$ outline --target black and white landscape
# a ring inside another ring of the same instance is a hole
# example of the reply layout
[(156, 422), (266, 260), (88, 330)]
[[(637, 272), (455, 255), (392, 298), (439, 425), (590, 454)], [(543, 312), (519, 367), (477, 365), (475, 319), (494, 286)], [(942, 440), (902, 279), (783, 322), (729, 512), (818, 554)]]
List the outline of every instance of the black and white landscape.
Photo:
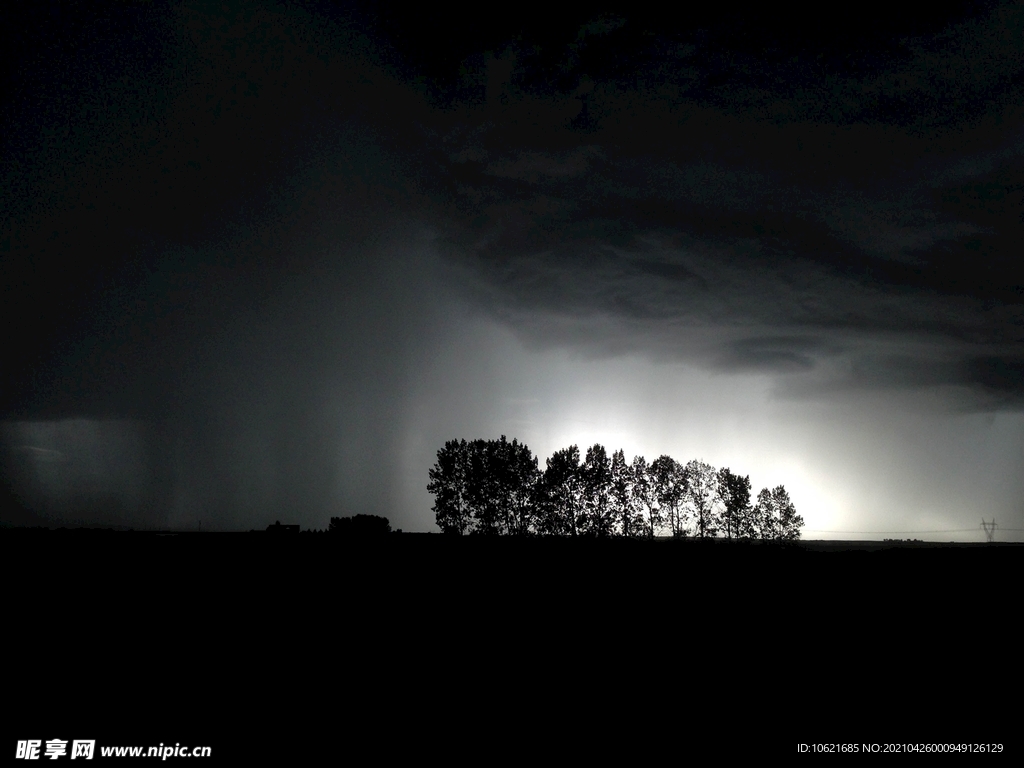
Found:
[[(5, 347), (0, 358), (0, 534), (13, 664), (24, 739), (69, 736), (92, 712), (110, 738), (210, 739), (255, 764), (266, 747), (282, 765), (331, 747), (352, 763), (370, 742), (379, 763), (401, 754), (570, 764), (628, 743), (623, 764), (679, 759), (728, 763), (729, 752), (793, 758), (799, 742), (978, 738), (1010, 744), (1019, 665), (1011, 628), (1024, 513), (1024, 9), (1018, 2), (858, 3), (817, 8), (761, 3), (523, 3), (477, 6), (322, 0), (60, 2), (6, 3), (0, 13), (0, 266)], [(119, 703), (107, 709), (88, 698), (96, 689)]]
[(784, 485), (806, 523), (803, 537), (985, 541), (980, 519), (995, 520), (1002, 541), (1022, 539), (1022, 234), (1021, 8), (1011, 3), (858, 4), (815, 19), (796, 8), (749, 5), (530, 5), (490, 12), (385, 3), (53, 3), (3, 10), (2, 237), (5, 346), (0, 392), (4, 477), (21, 510), (3, 512), (6, 524), (96, 524), (158, 529), (243, 530), (281, 519), (318, 529), (337, 515), (378, 514), (407, 531), (436, 531), (425, 474), (450, 439), (516, 437), (544, 460), (567, 446), (602, 444), (651, 461), (661, 454), (743, 469), (756, 489)]

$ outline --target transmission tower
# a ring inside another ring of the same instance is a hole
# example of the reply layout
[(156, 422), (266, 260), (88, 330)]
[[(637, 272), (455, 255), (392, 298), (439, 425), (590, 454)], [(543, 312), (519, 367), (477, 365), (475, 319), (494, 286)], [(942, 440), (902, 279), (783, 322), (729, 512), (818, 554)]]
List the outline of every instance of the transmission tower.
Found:
[(996, 524), (994, 517), (990, 524), (989, 522), (986, 522), (983, 518), (981, 524), (985, 532), (987, 539), (987, 541), (991, 543), (993, 540)]

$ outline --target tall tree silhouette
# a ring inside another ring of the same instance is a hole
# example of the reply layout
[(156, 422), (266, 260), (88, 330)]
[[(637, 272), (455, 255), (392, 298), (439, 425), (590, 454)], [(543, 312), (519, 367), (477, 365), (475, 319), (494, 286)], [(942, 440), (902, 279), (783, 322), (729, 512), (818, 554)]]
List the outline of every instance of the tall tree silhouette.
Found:
[(470, 477), (474, 486), (473, 505), (477, 519), (477, 531), (481, 533), (520, 535), (529, 535), (534, 518), (534, 488), (540, 475), (536, 460), (527, 446), (514, 439), (509, 443), (503, 434), (498, 440), (480, 441), (473, 454)]
[(436, 464), (429, 470), (427, 490), (435, 496), (434, 510), (436, 523), (443, 533), (463, 535), (471, 525), (472, 517), (470, 494), (470, 447), (464, 439), (447, 441), (444, 447), (438, 451)]
[(615, 520), (616, 533), (625, 537), (644, 536), (645, 530), (643, 518), (635, 491), (634, 473), (624, 459), (624, 452), (620, 449), (613, 454), (611, 465), (611, 483), (609, 493), (610, 502)]
[(636, 456), (631, 466), (634, 486), (634, 496), (646, 519), (646, 533), (648, 537), (654, 537), (663, 524), (663, 515), (658, 499), (657, 485), (653, 477), (649, 466), (643, 456)]
[(661, 512), (674, 538), (681, 538), (687, 535), (685, 500), (687, 487), (687, 478), (685, 470), (679, 462), (667, 455), (662, 455), (651, 464), (650, 473), (655, 485), (656, 493)]
[(548, 459), (539, 487), (538, 499), (539, 527), (541, 532), (551, 535), (578, 536), (581, 532), (581, 525), (583, 513), (584, 486), (580, 463), (580, 454), (577, 446), (573, 445), (567, 448), (557, 451)]
[(469, 532), (476, 535), (501, 535), (502, 526), (498, 483), (490, 444), (481, 438), (468, 443), (469, 453), (469, 469), (467, 477), (468, 490), (467, 494), (472, 520)]
[(771, 490), (765, 488), (760, 491), (753, 513), (755, 524), (759, 538), (780, 541), (793, 541), (800, 538), (800, 530), (804, 523), (802, 517), (797, 514), (794, 506), (784, 486), (780, 485)]
[(759, 493), (751, 515), (751, 526), (755, 539), (775, 539), (775, 527), (774, 504), (770, 489), (764, 487)]
[(717, 472), (714, 467), (699, 460), (691, 460), (685, 467), (686, 480), (685, 501), (694, 518), (697, 535), (701, 538), (710, 537), (716, 535), (717, 525), (716, 505), (719, 501)]
[(772, 495), (775, 505), (775, 511), (778, 519), (777, 538), (784, 541), (794, 541), (799, 539), (804, 522), (802, 516), (798, 515), (788, 493), (783, 486), (779, 485), (773, 490)]
[(583, 491), (581, 532), (587, 535), (602, 537), (610, 536), (614, 533), (615, 521), (614, 509), (611, 502), (612, 464), (604, 447), (595, 443), (588, 451), (580, 471)]
[(721, 468), (718, 473), (718, 492), (723, 506), (721, 518), (727, 538), (740, 537), (747, 537), (751, 535), (751, 507), (750, 503), (751, 489), (749, 476), (740, 476), (731, 472), (729, 468)]

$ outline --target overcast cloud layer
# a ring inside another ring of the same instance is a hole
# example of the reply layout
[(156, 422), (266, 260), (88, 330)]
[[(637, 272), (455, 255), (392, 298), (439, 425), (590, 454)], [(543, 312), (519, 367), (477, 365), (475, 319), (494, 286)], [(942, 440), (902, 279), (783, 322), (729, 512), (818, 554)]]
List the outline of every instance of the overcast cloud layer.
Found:
[(889, 3), (883, 16), (866, 7), (829, 28), (802, 26), (797, 14), (759, 9), (545, 13), (523, 5), (498, 22), (388, 5), (121, 3), (80, 8), (41, 5), (6, 18), (2, 188), (3, 320), (13, 340), (0, 378), (7, 486), (35, 511), (10, 522), (72, 520), (152, 526), (258, 528), (277, 518), (322, 528), (331, 514), (376, 513), (409, 530), (433, 529), (425, 476), (438, 447), (452, 437), (518, 436), (543, 457), (571, 442), (706, 460), (750, 474), (755, 487), (785, 482), (811, 530), (964, 532), (995, 515), (1008, 538), (1024, 526), (1019, 475), (1024, 455), (1024, 120), (1024, 9), (1009, 3), (939, 5), (928, 19)]

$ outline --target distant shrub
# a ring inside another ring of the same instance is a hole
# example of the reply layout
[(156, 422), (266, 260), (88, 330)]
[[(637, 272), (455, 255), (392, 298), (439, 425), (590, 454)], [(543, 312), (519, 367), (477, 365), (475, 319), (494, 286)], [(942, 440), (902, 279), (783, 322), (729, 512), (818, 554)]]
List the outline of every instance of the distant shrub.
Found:
[(329, 532), (350, 536), (372, 536), (385, 535), (391, 533), (390, 521), (384, 517), (373, 515), (358, 514), (353, 517), (331, 517), (329, 527)]

